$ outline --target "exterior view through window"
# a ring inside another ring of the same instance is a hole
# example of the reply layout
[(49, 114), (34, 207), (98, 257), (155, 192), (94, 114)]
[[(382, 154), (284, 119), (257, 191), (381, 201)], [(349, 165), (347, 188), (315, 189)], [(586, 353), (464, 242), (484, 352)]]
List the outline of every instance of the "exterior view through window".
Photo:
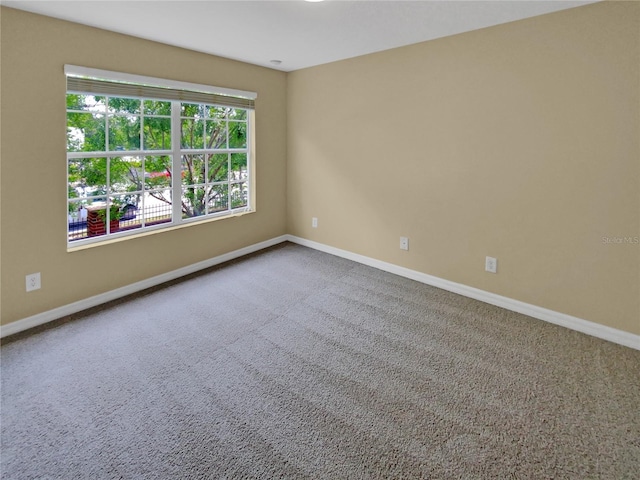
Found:
[(114, 235), (122, 236), (146, 229), (168, 227), (203, 218), (222, 216), (249, 210), (251, 206), (250, 110), (231, 106), (160, 99), (102, 95), (67, 90), (68, 236), (69, 243), (91, 243)]

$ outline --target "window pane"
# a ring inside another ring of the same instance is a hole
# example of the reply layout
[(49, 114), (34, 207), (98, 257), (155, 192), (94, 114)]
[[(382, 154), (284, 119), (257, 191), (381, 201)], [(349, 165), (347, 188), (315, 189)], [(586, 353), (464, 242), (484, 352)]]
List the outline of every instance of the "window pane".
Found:
[(181, 122), (181, 146), (185, 149), (200, 149), (204, 148), (204, 120), (184, 119)]
[(138, 212), (138, 218), (144, 218), (145, 227), (170, 222), (172, 218), (172, 198), (170, 189), (165, 189), (146, 193), (144, 197), (144, 207), (143, 212)]
[(123, 195), (114, 195), (109, 197), (109, 221), (120, 221), (125, 214), (129, 210), (124, 207), (130, 204), (134, 204), (136, 201), (135, 196), (122, 194)]
[(105, 118), (103, 114), (80, 113), (75, 113), (69, 112), (67, 115), (67, 151), (72, 152), (85, 151), (98, 152), (102, 152), (106, 150), (105, 143)]
[(182, 184), (187, 185), (200, 184), (205, 183), (205, 168), (204, 155), (182, 155)]
[(245, 180), (248, 178), (247, 161), (247, 154), (243, 153), (235, 153), (231, 155), (231, 169), (230, 180)]
[(144, 120), (144, 150), (171, 150), (171, 118), (145, 117)]
[(140, 212), (142, 193), (138, 193), (136, 194), (130, 194), (120, 197), (121, 204), (119, 208), (119, 227), (120, 231), (141, 228), (142, 224), (139, 214)]
[(244, 122), (229, 122), (229, 148), (246, 148), (247, 144), (246, 135), (246, 130), (247, 124)]
[(181, 103), (181, 116), (184, 117), (201, 118), (205, 116), (206, 107), (201, 104), (195, 104)]
[(86, 226), (87, 218), (87, 211), (85, 207), (87, 201), (82, 199), (77, 201), (69, 201), (68, 222), (68, 239), (71, 241), (87, 238), (88, 235)]
[(205, 214), (205, 204), (206, 200), (205, 195), (205, 187), (201, 186), (187, 186), (182, 188), (183, 218), (197, 217)]
[(210, 120), (206, 122), (206, 138), (207, 144), (206, 148), (211, 149), (216, 149), (227, 148), (227, 123), (224, 121), (212, 121)]
[(109, 116), (109, 151), (134, 151), (140, 149), (140, 118), (137, 116)]
[(107, 190), (107, 162), (106, 158), (86, 158), (82, 159), (69, 159), (68, 164), (68, 174), (69, 188), (74, 190), (78, 197), (82, 197), (105, 194)]
[(209, 213), (212, 213), (227, 210), (228, 208), (228, 188), (229, 188), (227, 184), (222, 184), (218, 185), (213, 185), (209, 187), (208, 196), (208, 207)]
[(142, 180), (143, 176), (142, 167), (142, 159), (139, 157), (117, 157), (109, 159), (109, 164), (110, 186), (111, 191), (120, 193), (138, 191), (142, 191)]
[(208, 182), (228, 181), (228, 170), (229, 154), (207, 154), (208, 162)]
[(230, 109), (226, 107), (216, 106), (207, 106), (206, 109), (207, 117), (214, 119), (226, 119), (227, 114)]
[(108, 101), (108, 109), (110, 113), (123, 114), (139, 114), (141, 106), (141, 100), (137, 99), (124, 98), (120, 98), (110, 97)]
[(246, 120), (247, 118), (247, 110), (241, 109), (230, 109), (229, 115), (228, 116), (229, 120)]
[(67, 110), (78, 110), (90, 112), (105, 112), (105, 104), (106, 98), (103, 96), (99, 96), (76, 94), (69, 93), (67, 96)]
[(164, 115), (171, 116), (171, 102), (167, 101), (144, 100), (144, 113), (152, 115)]
[(237, 208), (244, 207), (248, 205), (248, 185), (247, 181), (242, 183), (231, 184), (231, 196), (230, 194), (231, 202), (231, 208)]
[(145, 189), (149, 190), (154, 189), (171, 186), (171, 156), (147, 156), (145, 159)]

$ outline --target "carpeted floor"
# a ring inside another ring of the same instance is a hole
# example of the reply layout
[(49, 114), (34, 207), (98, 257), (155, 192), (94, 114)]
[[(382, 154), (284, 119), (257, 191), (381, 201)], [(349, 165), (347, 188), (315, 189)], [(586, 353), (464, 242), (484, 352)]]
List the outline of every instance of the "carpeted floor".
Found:
[(307, 248), (287, 243), (147, 292), (75, 316), (52, 327), (5, 341), (1, 351), (2, 395), (1, 479), (147, 479), (211, 478), (372, 479), (379, 478), (488, 479), (492, 478), (640, 479), (640, 352), (558, 327)]

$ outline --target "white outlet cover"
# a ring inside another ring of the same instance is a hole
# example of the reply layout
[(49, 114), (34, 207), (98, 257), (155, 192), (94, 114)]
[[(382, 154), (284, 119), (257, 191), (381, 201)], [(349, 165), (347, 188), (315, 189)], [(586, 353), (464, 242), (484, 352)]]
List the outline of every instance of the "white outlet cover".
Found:
[(487, 256), (485, 262), (485, 271), (492, 273), (497, 273), (497, 260), (496, 258)]
[(409, 250), (409, 239), (406, 237), (400, 237), (400, 249), (405, 250)]
[(312, 220), (312, 226), (313, 228), (317, 228), (318, 226), (318, 219), (315, 217), (313, 217)]
[(41, 279), (40, 272), (34, 274), (30, 274), (26, 276), (26, 291), (28, 292), (40, 289), (41, 287)]

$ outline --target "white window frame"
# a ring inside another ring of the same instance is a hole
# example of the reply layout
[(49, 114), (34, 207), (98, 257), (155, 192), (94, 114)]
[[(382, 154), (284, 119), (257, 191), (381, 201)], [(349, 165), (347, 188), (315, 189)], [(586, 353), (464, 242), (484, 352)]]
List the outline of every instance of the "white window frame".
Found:
[[(255, 189), (254, 166), (255, 159), (254, 140), (254, 109), (225, 105), (224, 97), (255, 100), (258, 94), (253, 92), (137, 75), (69, 65), (65, 65), (65, 76), (77, 77), (144, 86), (161, 87), (179, 91), (203, 93), (223, 96), (223, 103), (204, 103), (188, 100), (168, 100), (163, 98), (110, 94), (100, 96), (120, 98), (126, 97), (153, 100), (171, 101), (171, 150), (144, 150), (144, 132), (141, 119), (145, 116), (143, 107), (139, 115), (141, 122), (140, 150), (130, 151), (111, 151), (108, 146), (108, 120), (105, 129), (105, 152), (67, 152), (66, 168), (68, 172), (70, 158), (109, 157), (135, 156), (141, 157), (144, 164), (144, 156), (171, 156), (172, 172), (182, 172), (182, 155), (199, 154), (205, 155), (209, 153), (226, 154), (243, 153), (247, 155), (247, 179), (242, 182), (233, 182), (229, 176), (225, 182), (228, 187), (228, 209), (193, 217), (182, 218), (182, 201), (172, 201), (172, 220), (158, 225), (146, 226), (124, 231), (110, 232), (110, 226), (107, 221), (106, 234), (82, 239), (69, 240), (69, 227), (67, 227), (67, 244), (69, 249), (82, 246), (107, 242), (115, 238), (138, 236), (149, 232), (169, 229), (185, 225), (210, 221), (255, 211), (254, 195)], [(181, 103), (197, 103), (205, 105), (226, 107), (246, 110), (247, 145), (243, 148), (235, 148), (215, 149), (183, 149), (181, 143)], [(247, 183), (247, 199), (246, 206), (231, 208), (231, 184)], [(171, 185), (172, 198), (182, 198), (182, 174), (173, 174)], [(105, 196), (109, 205), (109, 196), (118, 195), (107, 191)], [(67, 193), (67, 213), (71, 203)], [(144, 206), (144, 184), (142, 194)], [(206, 184), (212, 183), (205, 177)], [(83, 93), (74, 89), (73, 93)], [(107, 160), (107, 176), (109, 163)], [(67, 89), (66, 94), (71, 92)]]

